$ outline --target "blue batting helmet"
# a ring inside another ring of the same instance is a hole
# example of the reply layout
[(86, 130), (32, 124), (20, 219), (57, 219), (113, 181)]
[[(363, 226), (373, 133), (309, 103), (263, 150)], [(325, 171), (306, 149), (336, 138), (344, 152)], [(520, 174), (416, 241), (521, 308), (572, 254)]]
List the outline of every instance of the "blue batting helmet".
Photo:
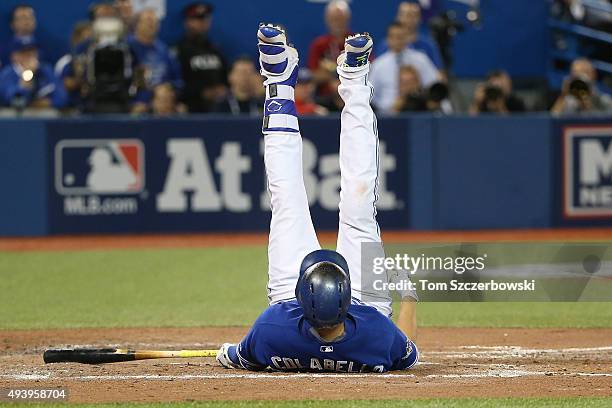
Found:
[(350, 278), (347, 261), (339, 253), (329, 250), (316, 250), (305, 257), (301, 264), (299, 277), (295, 292), (296, 297), (304, 312), (304, 316), (311, 325), (316, 328), (331, 327), (344, 321), (346, 317), (351, 301), (351, 293)]

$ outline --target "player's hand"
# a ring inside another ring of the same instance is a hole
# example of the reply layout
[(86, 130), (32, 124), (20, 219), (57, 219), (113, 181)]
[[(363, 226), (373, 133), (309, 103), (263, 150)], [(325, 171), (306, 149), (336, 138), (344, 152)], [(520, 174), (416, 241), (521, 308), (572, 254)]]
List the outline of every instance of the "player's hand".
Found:
[(226, 368), (237, 368), (236, 366), (231, 360), (228, 354), (229, 350), (230, 347), (234, 347), (237, 345), (229, 343), (224, 343), (219, 350), (217, 354), (216, 359), (219, 363), (221, 365)]

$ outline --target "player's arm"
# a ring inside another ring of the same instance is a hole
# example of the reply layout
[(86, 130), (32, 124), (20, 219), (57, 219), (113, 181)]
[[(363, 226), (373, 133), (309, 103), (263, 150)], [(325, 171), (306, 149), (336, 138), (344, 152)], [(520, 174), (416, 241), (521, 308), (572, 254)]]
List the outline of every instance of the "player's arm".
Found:
[(417, 337), (417, 331), (416, 308), (417, 303), (416, 299), (411, 297), (407, 297), (402, 299), (399, 313), (397, 319), (396, 324), (399, 329), (411, 340), (416, 341)]
[(396, 330), (394, 341), (391, 350), (391, 354), (393, 363), (390, 370), (403, 370), (411, 368), (418, 363), (419, 356), (419, 352), (415, 343), (405, 335), (402, 331)]
[(223, 366), (227, 368), (235, 368), (256, 371), (264, 370), (266, 367), (265, 363), (259, 362), (256, 350), (257, 339), (260, 331), (256, 321), (254, 325), (249, 332), (239, 344), (234, 344), (226, 343), (222, 345), (217, 354), (217, 361)]

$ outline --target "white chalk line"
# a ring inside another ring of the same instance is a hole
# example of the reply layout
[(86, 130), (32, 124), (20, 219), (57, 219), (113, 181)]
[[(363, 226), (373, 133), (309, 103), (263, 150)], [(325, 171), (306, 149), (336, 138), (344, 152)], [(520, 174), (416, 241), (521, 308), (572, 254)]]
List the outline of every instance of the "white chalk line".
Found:
[(541, 349), (525, 348), (518, 346), (476, 346), (468, 346), (460, 347), (464, 350), (475, 350), (470, 352), (462, 351), (429, 351), (425, 354), (448, 358), (471, 359), (491, 359), (526, 358), (541, 355), (587, 355), (600, 354), (608, 355), (612, 350), (612, 346), (572, 348), (548, 349)]
[(84, 381), (93, 380), (165, 380), (187, 380), (210, 379), (290, 379), (313, 378), (391, 378), (406, 378), (417, 377), (413, 374), (361, 374), (357, 373), (353, 374), (323, 373), (294, 373), (290, 374), (282, 373), (275, 374), (257, 373), (231, 374), (203, 374), (199, 375), (195, 374), (171, 375), (140, 374), (132, 375), (105, 375), (57, 376), (50, 373), (44, 374), (7, 374), (0, 375), (0, 378), (23, 380), (80, 380)]
[[(180, 380), (207, 380), (230, 379), (245, 379), (260, 380), (264, 379), (287, 380), (307, 378), (333, 378), (337, 379), (348, 378), (384, 378), (388, 379), (419, 378), (416, 374), (396, 374), (387, 373), (375, 374), (303, 373), (288, 374), (282, 373), (273, 374), (257, 373), (231, 374), (204, 374), (198, 375), (194, 374), (172, 375), (139, 374), (135, 375), (79, 375), (59, 376), (47, 373), (45, 374), (1, 374), (0, 378), (13, 380), (30, 381), (52, 380), (73, 381), (114, 381), (137, 380), (171, 381)], [(612, 373), (585, 373), (581, 372), (571, 373), (555, 373), (540, 371), (535, 371), (508, 369), (498, 369), (480, 373), (448, 374), (432, 374), (422, 377), (427, 379), (446, 378), (453, 378), (457, 379), (468, 378), (510, 378), (534, 376), (574, 376), (597, 377), (612, 377)]]
[(597, 377), (612, 377), (612, 373), (585, 373), (581, 372), (571, 373), (557, 373), (537, 371), (507, 370), (492, 370), (492, 371), (485, 373), (455, 374), (434, 374), (425, 376), (425, 378), (486, 378), (490, 377), (505, 378), (511, 378), (533, 376), (551, 376), (555, 377), (564, 376), (574, 376)]
[(575, 353), (597, 351), (612, 351), (612, 346), (592, 347), (572, 348), (550, 349), (533, 349), (525, 348), (518, 346), (484, 346), (475, 345), (471, 346), (463, 346), (459, 348), (464, 349), (474, 349), (487, 350), (481, 352), (494, 351), (523, 350), (521, 351), (525, 352), (553, 353)]

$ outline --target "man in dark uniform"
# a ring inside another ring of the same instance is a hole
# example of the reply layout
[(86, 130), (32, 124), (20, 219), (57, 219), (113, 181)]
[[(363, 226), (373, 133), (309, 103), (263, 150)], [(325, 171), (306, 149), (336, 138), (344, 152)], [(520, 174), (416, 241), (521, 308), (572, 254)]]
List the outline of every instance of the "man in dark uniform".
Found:
[(257, 93), (262, 87), (262, 78), (257, 71), (253, 62), (247, 55), (236, 59), (233, 63), (228, 76), (229, 84), (229, 89), (225, 97), (216, 103), (212, 110), (217, 113), (230, 113), (234, 115), (247, 114), (254, 116), (260, 116), (263, 108), (263, 97)]
[(177, 45), (177, 53), (182, 69), (182, 74), (185, 84), (184, 101), (190, 112), (209, 112), (217, 99), (224, 97), (227, 81), (227, 68), (224, 58), (214, 45), (208, 40), (208, 33), (211, 26), (213, 9), (210, 4), (197, 2), (186, 6), (184, 10), (184, 24), (186, 32), (184, 36)]

